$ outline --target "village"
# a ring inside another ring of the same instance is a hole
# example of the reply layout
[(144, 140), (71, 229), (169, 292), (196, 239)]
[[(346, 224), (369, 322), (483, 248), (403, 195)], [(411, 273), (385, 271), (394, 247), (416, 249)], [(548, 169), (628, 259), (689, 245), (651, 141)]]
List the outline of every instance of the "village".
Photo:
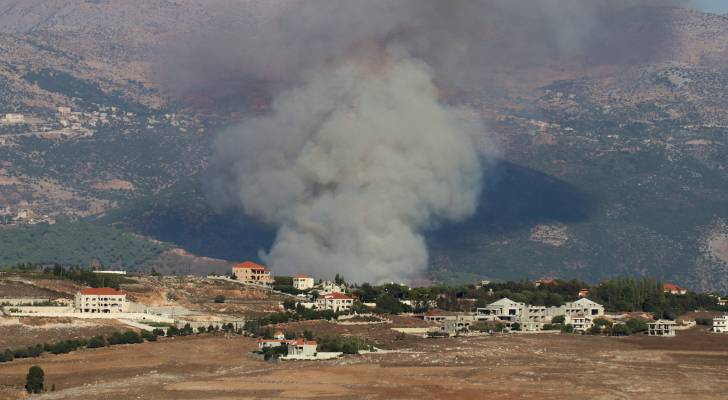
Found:
[[(72, 297), (9, 297), (0, 289), (1, 318), (36, 318), (85, 321), (94, 320), (112, 320), (125, 328), (143, 332), (147, 335), (162, 336), (181, 331), (203, 332), (223, 329), (227, 332), (256, 337), (259, 354), (278, 360), (324, 360), (342, 356), (344, 352), (319, 350), (316, 339), (307, 332), (289, 332), (277, 327), (290, 321), (325, 320), (354, 326), (385, 325), (398, 334), (439, 340), (456, 337), (466, 338), (487, 335), (548, 334), (577, 334), (619, 336), (642, 334), (652, 337), (673, 337), (700, 324), (708, 327), (711, 333), (728, 333), (728, 313), (713, 312), (711, 318), (668, 318), (642, 311), (605, 310), (605, 306), (591, 299), (589, 288), (580, 288), (572, 300), (559, 304), (528, 304), (494, 292), (497, 284), (483, 280), (473, 287), (498, 300), (479, 306), (477, 299), (457, 298), (458, 310), (440, 308), (448, 294), (442, 293), (432, 298), (415, 298), (414, 290), (399, 284), (384, 285), (384, 290), (374, 298), (366, 293), (371, 285), (349, 285), (338, 275), (334, 281), (326, 281), (302, 274), (291, 277), (276, 277), (268, 267), (249, 261), (233, 265), (229, 274), (190, 279), (188, 285), (221, 283), (227, 285), (227, 293), (255, 289), (264, 298), (274, 297), (266, 305), (233, 312), (183, 306), (175, 302), (151, 303), (145, 299), (158, 297), (159, 293), (146, 293), (141, 298), (134, 285), (121, 284), (121, 288), (104, 286), (104, 282), (127, 281), (134, 278), (123, 271), (92, 270), (97, 287), (78, 287)], [(663, 295), (677, 299), (688, 294), (688, 290), (667, 282), (662, 287)], [(540, 279), (532, 283), (535, 290), (558, 286), (560, 281), (553, 279)], [(377, 351), (373, 344), (360, 341), (355, 344), (352, 353)], [(715, 302), (715, 310), (726, 309), (726, 298), (712, 297)], [(414, 321), (399, 327), (391, 319), (394, 315)], [(218, 295), (211, 301), (220, 305), (226, 304), (226, 296)], [(20, 282), (20, 275), (3, 279)], [(146, 279), (180, 279), (169, 277), (147, 277)], [(387, 287), (400, 292), (393, 296)], [(514, 298), (522, 297), (520, 293), (513, 293)]]
[[(304, 274), (278, 276), (265, 266), (248, 260), (231, 266), (229, 273), (200, 276), (164, 276), (115, 270), (64, 268), (60, 266), (10, 268), (0, 273), (0, 369), (6, 377), (0, 380), (0, 393), (17, 393), (29, 365), (41, 365), (60, 390), (84, 383), (79, 379), (86, 374), (96, 375), (95, 382), (107, 382), (106, 367), (96, 363), (107, 352), (130, 360), (150, 351), (160, 355), (158, 361), (145, 361), (164, 371), (183, 361), (165, 362), (193, 351), (196, 357), (183, 362), (191, 368), (173, 373), (191, 379), (200, 368), (234, 376), (242, 365), (257, 371), (300, 371), (319, 373), (349, 365), (365, 372), (371, 366), (403, 363), (412, 369), (433, 363), (451, 368), (465, 361), (466, 365), (507, 361), (520, 368), (536, 368), (530, 359), (544, 351), (575, 352), (569, 358), (589, 351), (620, 351), (616, 363), (641, 357), (638, 352), (626, 358), (631, 346), (666, 349), (700, 346), (720, 351), (728, 341), (728, 317), (723, 296), (695, 293), (671, 283), (659, 284), (659, 296), (671, 305), (686, 303), (682, 309), (655, 311), (618, 310), (609, 302), (600, 302), (607, 283), (584, 287), (580, 282), (555, 279), (517, 282), (485, 282), (455, 287), (440, 285), (413, 288), (397, 283), (378, 285), (348, 283), (341, 275), (329, 281)], [(260, 394), (277, 386), (234, 386), (237, 390)], [(348, 393), (359, 389), (322, 386), (323, 393)], [(154, 392), (162, 398), (175, 398), (177, 392)], [(298, 391), (272, 396), (298, 398)], [(89, 395), (106, 393), (100, 384)], [(220, 359), (220, 351), (230, 356)], [(77, 362), (87, 358), (91, 364)]]

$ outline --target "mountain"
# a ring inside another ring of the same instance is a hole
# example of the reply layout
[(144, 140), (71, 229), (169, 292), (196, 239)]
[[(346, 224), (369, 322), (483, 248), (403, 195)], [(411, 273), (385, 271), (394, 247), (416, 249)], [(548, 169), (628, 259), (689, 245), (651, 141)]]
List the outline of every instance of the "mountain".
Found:
[[(651, 38), (657, 32), (669, 42), (635, 41), (635, 50), (620, 58), (598, 41), (577, 60), (555, 57), (540, 65), (529, 65), (518, 71), (504, 67), (482, 72), (498, 85), (446, 93), (446, 101), (470, 105), (485, 122), (489, 135), (500, 147), (498, 158), (487, 164), (479, 207), (473, 218), (427, 231), (431, 278), (447, 281), (557, 277), (594, 281), (613, 275), (650, 275), (696, 289), (728, 291), (728, 88), (728, 17), (673, 7), (644, 9), (630, 8), (613, 17), (623, 31)], [(0, 214), (28, 207), (37, 213), (136, 232), (151, 243), (161, 241), (204, 257), (232, 260), (257, 257), (259, 250), (269, 248), (275, 232), (235, 211), (215, 212), (201, 189), (213, 134), (232, 121), (260, 111), (265, 98), (254, 90), (235, 96), (223, 107), (198, 92), (194, 99), (174, 97), (158, 79), (159, 57), (168, 41), (216, 22), (237, 23), (275, 5), (266, 1), (250, 2), (186, 0), (148, 1), (0, 0), (0, 113), (23, 113), (26, 122), (0, 125)], [(161, 248), (136, 244), (130, 247), (152, 253), (126, 259), (149, 261)], [(60, 115), (57, 107), (70, 107), (75, 115)], [(105, 248), (110, 260), (121, 258)], [(7, 233), (20, 228), (5, 225)]]

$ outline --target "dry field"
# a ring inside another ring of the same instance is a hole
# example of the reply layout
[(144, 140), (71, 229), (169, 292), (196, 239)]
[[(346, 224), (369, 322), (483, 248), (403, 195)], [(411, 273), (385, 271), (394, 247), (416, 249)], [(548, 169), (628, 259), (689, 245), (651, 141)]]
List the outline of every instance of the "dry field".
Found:
[(209, 336), (163, 339), (158, 342), (80, 351), (59, 356), (45, 355), (38, 359), (17, 361), (0, 365), (0, 398), (15, 398), (21, 395), (24, 376), (31, 365), (39, 365), (46, 371), (46, 384), (56, 384), (56, 391), (36, 397), (42, 399), (251, 399), (255, 398), (384, 399), (494, 398), (547, 399), (634, 399), (715, 399), (728, 392), (728, 335), (711, 334), (696, 328), (675, 338), (652, 338), (644, 336), (621, 338), (533, 334), (447, 339), (406, 339), (409, 348), (392, 353), (345, 357), (335, 361), (271, 363), (248, 357), (247, 352), (255, 348), (254, 339), (239, 337)]
[(76, 339), (88, 339), (97, 335), (103, 335), (107, 336), (114, 332), (121, 331), (134, 330), (114, 320), (95, 319), (55, 318), (23, 317), (10, 317), (0, 316), (0, 351), (9, 348), (16, 348), (47, 343), (54, 343), (65, 340)]

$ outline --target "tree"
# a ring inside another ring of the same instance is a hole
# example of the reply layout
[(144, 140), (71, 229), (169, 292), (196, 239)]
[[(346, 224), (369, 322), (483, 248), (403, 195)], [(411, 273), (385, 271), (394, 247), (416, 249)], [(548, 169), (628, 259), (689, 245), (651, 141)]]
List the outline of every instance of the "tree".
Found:
[(601, 326), (596, 324), (594, 324), (588, 329), (587, 329), (586, 333), (592, 335), (597, 335), (601, 333), (602, 331)]
[(552, 324), (563, 324), (565, 321), (565, 315), (557, 315), (552, 318), (551, 321)]
[(630, 330), (627, 325), (623, 324), (617, 324), (612, 326), (611, 330), (611, 334), (614, 336), (627, 336), (631, 333)]
[(648, 325), (646, 320), (639, 318), (630, 318), (626, 323), (627, 327), (629, 328), (632, 333), (643, 332), (648, 330)]
[(33, 366), (29, 368), (29, 370), (26, 379), (26, 383), (25, 387), (28, 393), (39, 393), (43, 391), (44, 377), (44, 371), (38, 366)]
[(511, 330), (516, 331), (520, 331), (521, 327), (521, 326), (518, 322), (514, 322), (511, 326)]
[(403, 312), (403, 307), (399, 300), (388, 293), (381, 293), (376, 299), (376, 305), (378, 310), (382, 312), (393, 314), (398, 314)]
[(285, 299), (283, 303), (284, 309), (289, 310), (295, 310), (296, 308), (297, 303), (295, 300), (291, 299)]
[(605, 318), (601, 317), (593, 319), (593, 323), (594, 325), (600, 327), (600, 328), (605, 327), (610, 328), (608, 327), (612, 327), (613, 323)]

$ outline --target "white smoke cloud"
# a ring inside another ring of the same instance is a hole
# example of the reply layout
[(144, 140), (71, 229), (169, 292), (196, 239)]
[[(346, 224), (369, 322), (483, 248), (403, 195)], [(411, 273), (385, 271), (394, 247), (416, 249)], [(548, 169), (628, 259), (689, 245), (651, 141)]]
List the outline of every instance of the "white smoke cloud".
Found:
[(278, 273), (290, 273), (304, 271), (321, 277), (341, 273), (357, 282), (408, 281), (422, 274), (427, 266), (427, 251), (421, 231), (443, 220), (459, 220), (475, 212), (480, 189), (481, 164), (472, 139), (476, 135), (483, 137), (483, 130), (477, 121), (466, 117), (464, 110), (440, 104), (430, 69), (420, 61), (386, 52), (387, 61), (377, 66), (350, 61), (309, 73), (302, 86), (283, 92), (274, 100), (271, 114), (250, 119), (225, 131), (216, 142), (212, 168), (216, 193), (225, 198), (237, 199), (247, 213), (279, 227), (275, 243), (263, 259)]
[[(465, 116), (465, 110), (438, 101), (437, 87), (444, 91), (497, 92), (503, 82), (492, 82), (504, 76), (512, 80), (528, 80), (533, 67), (572, 65), (586, 67), (594, 64), (625, 63), (658, 57), (671, 36), (660, 7), (673, 5), (672, 0), (594, 0), (546, 0), (535, 2), (496, 0), (295, 0), (270, 3), (247, 16), (209, 24), (211, 31), (186, 37), (168, 54), (164, 77), (180, 92), (221, 99), (216, 104), (227, 104), (228, 92), (246, 92), (250, 82), (265, 82), (274, 101), (268, 114), (251, 118), (227, 130), (217, 139), (210, 169), (210, 196), (221, 206), (238, 205), (248, 214), (279, 228), (272, 248), (260, 256), (279, 273), (307, 272), (327, 278), (338, 272), (355, 281), (408, 281), (423, 273), (428, 262), (423, 232), (446, 220), (461, 220), (475, 211), (483, 169), (475, 148), (490, 150), (482, 125)], [(635, 30), (633, 19), (641, 21)]]

